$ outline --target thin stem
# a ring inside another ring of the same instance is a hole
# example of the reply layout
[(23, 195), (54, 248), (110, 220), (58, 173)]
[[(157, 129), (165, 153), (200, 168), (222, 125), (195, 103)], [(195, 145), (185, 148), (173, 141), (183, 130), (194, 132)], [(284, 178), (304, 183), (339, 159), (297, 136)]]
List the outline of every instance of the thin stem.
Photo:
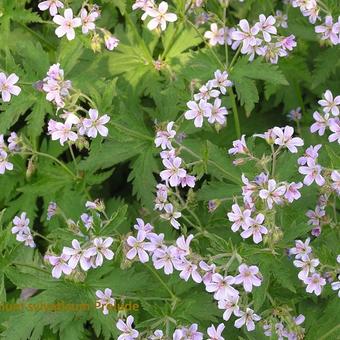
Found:
[(132, 136), (148, 140), (153, 141), (154, 141), (154, 138), (151, 137), (140, 133), (130, 129), (120, 124), (113, 121), (109, 123), (114, 126), (118, 129), (120, 129), (124, 131), (129, 133)]
[(68, 145), (70, 152), (74, 165), (77, 175), (77, 176), (79, 175), (77, 163), (72, 147), (72, 146), (69, 142)]
[(231, 99), (232, 109), (234, 117), (234, 123), (237, 136), (239, 139), (241, 136), (241, 131), (239, 119), (239, 115), (236, 103), (235, 96), (233, 89), (230, 87), (229, 86), (228, 90)]
[(52, 240), (37, 232), (33, 230), (32, 232), (34, 236), (37, 236), (51, 243), (52, 241)]
[(232, 67), (235, 63), (236, 62), (241, 50), (241, 46), (240, 45), (236, 52), (229, 66), (228, 70), (231, 70)]

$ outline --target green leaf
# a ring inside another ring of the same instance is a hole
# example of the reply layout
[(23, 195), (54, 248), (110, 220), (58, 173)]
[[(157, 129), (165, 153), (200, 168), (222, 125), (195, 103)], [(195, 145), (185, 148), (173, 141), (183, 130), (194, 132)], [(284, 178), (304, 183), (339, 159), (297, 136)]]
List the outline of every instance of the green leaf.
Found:
[(214, 199), (220, 199), (229, 198), (235, 196), (240, 195), (240, 188), (238, 185), (230, 184), (225, 183), (220, 181), (210, 181), (212, 182), (207, 182), (203, 184), (202, 188), (198, 190), (197, 195), (197, 199), (200, 200), (206, 201)]

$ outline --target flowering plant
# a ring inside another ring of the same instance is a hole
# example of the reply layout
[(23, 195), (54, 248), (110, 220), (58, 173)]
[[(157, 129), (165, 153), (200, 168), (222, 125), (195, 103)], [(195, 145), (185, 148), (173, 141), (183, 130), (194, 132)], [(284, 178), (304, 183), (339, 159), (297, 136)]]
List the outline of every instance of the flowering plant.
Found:
[(4, 339), (90, 339), (149, 340), (298, 339), (337, 339), (340, 335), (338, 315), (340, 311), (340, 235), (339, 212), (340, 178), (340, 98), (339, 73), (340, 11), (336, 0), (276, 0), (272, 1), (238, 0), (140, 0), (56, 1), (3, 0), (0, 4), (0, 187), (0, 331)]

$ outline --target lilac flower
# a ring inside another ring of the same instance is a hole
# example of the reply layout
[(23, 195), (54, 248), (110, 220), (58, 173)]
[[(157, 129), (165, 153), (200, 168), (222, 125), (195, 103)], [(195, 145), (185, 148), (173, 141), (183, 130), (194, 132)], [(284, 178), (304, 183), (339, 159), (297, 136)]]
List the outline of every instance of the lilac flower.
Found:
[(233, 204), (232, 207), (232, 212), (231, 212), (227, 214), (229, 221), (234, 222), (232, 226), (231, 227), (232, 231), (234, 232), (238, 231), (240, 227), (245, 230), (249, 228), (251, 222), (250, 219), (251, 214), (251, 210), (247, 209), (241, 210), (241, 209), (238, 204)]
[(218, 88), (222, 94), (226, 94), (226, 88), (230, 87), (234, 84), (229, 80), (228, 79), (228, 74), (225, 70), (223, 73), (219, 70), (216, 70), (214, 74), (215, 78), (211, 81), (212, 86)]
[(322, 145), (320, 144), (317, 145), (308, 147), (305, 151), (305, 154), (297, 160), (299, 165), (303, 165), (307, 164), (309, 158), (310, 159), (315, 162), (319, 155), (318, 152), (321, 149)]
[(274, 179), (270, 179), (267, 184), (267, 189), (264, 189), (260, 190), (259, 195), (263, 200), (266, 200), (267, 205), (269, 209), (272, 209), (273, 205), (273, 203), (278, 204), (278, 205), (283, 203), (283, 198), (281, 197), (285, 194), (286, 188), (284, 185), (278, 186), (277, 185), (275, 180)]
[(190, 101), (186, 104), (190, 110), (186, 111), (185, 114), (185, 118), (188, 120), (194, 119), (194, 123), (195, 127), (199, 128), (202, 127), (203, 123), (203, 116), (209, 116), (211, 115), (212, 105), (205, 100), (200, 100), (199, 104), (198, 104), (194, 101)]
[(160, 175), (163, 181), (169, 182), (170, 186), (175, 187), (179, 185), (181, 181), (181, 177), (182, 178), (186, 176), (186, 172), (184, 169), (180, 168), (182, 161), (182, 159), (178, 157), (173, 158), (175, 159), (163, 159), (163, 165), (168, 169), (161, 171)]
[(319, 260), (314, 258), (310, 258), (308, 255), (304, 255), (301, 259), (302, 260), (294, 260), (294, 266), (298, 268), (301, 268), (301, 270), (298, 275), (298, 278), (303, 281), (307, 278), (310, 274), (315, 272), (315, 268), (320, 264)]
[(215, 272), (216, 268), (216, 265), (214, 264), (209, 265), (205, 262), (204, 261), (200, 261), (199, 264), (199, 266), (205, 273), (202, 278), (203, 283), (206, 285), (212, 282), (212, 276)]
[(196, 265), (185, 259), (184, 259), (180, 265), (177, 265), (177, 270), (181, 270), (180, 276), (183, 280), (188, 281), (190, 277), (197, 283), (201, 283), (202, 282), (202, 278), (198, 272), (197, 269), (198, 268), (197, 265)]
[(56, 215), (57, 211), (57, 207), (58, 208), (56, 203), (54, 202), (50, 202), (47, 209), (47, 219), (48, 221), (52, 219), (51, 218), (55, 215)]
[(165, 204), (164, 209), (165, 210), (165, 214), (161, 214), (160, 217), (166, 220), (169, 220), (171, 224), (175, 229), (179, 229), (180, 225), (180, 223), (176, 220), (181, 217), (182, 214), (180, 212), (174, 211), (174, 208), (172, 204), (170, 203), (167, 204)]
[(196, 181), (196, 177), (191, 175), (186, 174), (186, 176), (181, 178), (180, 180), (181, 182), (181, 186), (184, 187), (188, 186), (192, 188), (196, 187), (195, 186)]
[(209, 81), (209, 82), (201, 87), (200, 86), (199, 93), (198, 93), (194, 95), (194, 100), (197, 101), (203, 100), (207, 101), (212, 98), (216, 98), (220, 95), (220, 91), (219, 91), (215, 89), (214, 88), (212, 81)]
[(258, 27), (260, 32), (262, 32), (264, 40), (267, 42), (270, 42), (271, 40), (271, 34), (275, 35), (277, 34), (277, 30), (275, 26), (274, 26), (276, 22), (276, 19), (272, 16), (271, 15), (266, 18), (265, 15), (261, 14), (259, 16), (259, 22), (257, 23), (257, 27)]
[(115, 300), (116, 299), (112, 298), (112, 290), (108, 288), (107, 287), (104, 291), (98, 290), (96, 291), (96, 295), (99, 299), (96, 300), (96, 308), (99, 309), (103, 308), (103, 314), (106, 315), (109, 313), (109, 308), (114, 306), (115, 302)]
[(301, 198), (301, 194), (299, 191), (303, 186), (304, 185), (300, 182), (297, 183), (293, 182), (291, 183), (290, 183), (286, 186), (286, 190), (284, 196), (287, 201), (291, 203), (295, 200), (297, 200)]
[(287, 15), (282, 13), (282, 11), (278, 10), (277, 9), (275, 14), (276, 23), (277, 27), (288, 28), (288, 24), (287, 23), (288, 17)]
[(249, 308), (247, 308), (245, 312), (238, 310), (235, 311), (235, 315), (240, 318), (235, 321), (234, 325), (236, 328), (240, 328), (244, 325), (246, 325), (247, 331), (251, 331), (255, 330), (255, 325), (254, 321), (258, 321), (262, 318), (256, 314), (255, 314), (253, 310)]
[(340, 299), (340, 275), (338, 275), (338, 279), (339, 281), (332, 282), (331, 284), (332, 290), (336, 290), (334, 291), (338, 290), (338, 296)]
[(230, 297), (239, 295), (239, 292), (234, 288), (231, 285), (235, 283), (235, 279), (233, 276), (229, 276), (223, 277), (220, 273), (216, 273), (212, 275), (212, 279), (211, 283), (206, 284), (206, 289), (208, 292), (212, 292), (214, 293), (214, 297), (216, 300), (227, 299)]
[(323, 25), (319, 25), (315, 27), (315, 32), (320, 34), (322, 40), (328, 40), (328, 38), (333, 45), (337, 45), (339, 42), (339, 32), (340, 30), (339, 23), (333, 23), (333, 17), (328, 15), (325, 17), (325, 21)]
[(339, 195), (340, 195), (340, 172), (336, 170), (333, 170), (331, 174), (331, 178), (333, 182), (332, 185), (333, 190)]
[(87, 11), (85, 8), (82, 8), (80, 12), (80, 16), (82, 25), (82, 33), (84, 34), (88, 34), (89, 31), (94, 30), (95, 30), (96, 26), (94, 22), (98, 18), (99, 14), (98, 12), (94, 11), (93, 11), (89, 13)]
[(185, 239), (185, 237), (183, 235), (176, 239), (176, 251), (178, 256), (186, 256), (190, 254), (190, 244), (192, 240), (195, 237), (191, 234), (187, 236), (187, 239)]
[(109, 248), (113, 242), (113, 238), (109, 237), (103, 240), (103, 238), (99, 237), (100, 238), (96, 238), (92, 241), (93, 245), (94, 246), (89, 248), (84, 252), (84, 256), (89, 258), (90, 257), (95, 256), (95, 258), (93, 266), (98, 267), (100, 267), (103, 263), (103, 259), (105, 258), (109, 260), (113, 259), (114, 254)]
[(7, 78), (5, 74), (6, 73), (0, 72), (0, 90), (3, 102), (9, 102), (11, 99), (11, 95), (18, 96), (21, 91), (21, 87), (14, 85), (18, 82), (19, 78), (16, 74), (12, 73)]
[(129, 236), (127, 240), (127, 244), (132, 248), (127, 252), (126, 256), (129, 260), (133, 260), (138, 254), (139, 259), (141, 263), (145, 263), (149, 261), (149, 256), (147, 252), (150, 248), (151, 244), (149, 242), (145, 242), (146, 235), (144, 231), (139, 231), (136, 238), (132, 236)]
[(239, 296), (237, 295), (233, 295), (235, 296), (230, 296), (225, 299), (222, 299), (218, 301), (218, 308), (224, 310), (223, 316), (223, 320), (228, 321), (234, 312), (235, 315), (235, 311), (239, 309), (238, 303), (239, 299)]
[(277, 137), (274, 142), (276, 145), (283, 146), (287, 147), (290, 152), (294, 153), (298, 152), (296, 146), (300, 146), (304, 145), (304, 143), (302, 139), (298, 137), (291, 138), (293, 137), (294, 131), (293, 127), (287, 126), (284, 128), (274, 127), (273, 130), (274, 133)]
[(176, 157), (176, 149), (172, 148), (174, 149), (169, 150), (165, 150), (160, 152), (160, 157), (163, 159), (172, 159)]
[(291, 248), (289, 252), (291, 255), (295, 255), (296, 260), (297, 259), (301, 259), (304, 256), (309, 254), (312, 252), (312, 248), (309, 246), (310, 240), (310, 238), (307, 238), (305, 242), (298, 240), (295, 241), (295, 247)]
[(268, 232), (267, 228), (264, 226), (262, 224), (265, 218), (263, 214), (259, 213), (256, 217), (255, 219), (251, 219), (250, 222), (251, 224), (249, 228), (241, 233), (241, 237), (244, 238), (248, 238), (252, 236), (253, 238), (254, 243), (259, 244), (262, 240), (262, 234), (267, 234)]
[(134, 321), (134, 317), (130, 315), (129, 315), (126, 320), (126, 322), (125, 322), (121, 319), (120, 318), (116, 324), (116, 326), (122, 333), (118, 338), (117, 340), (130, 340), (138, 338), (139, 334), (139, 332), (138, 331), (134, 329), (132, 325)]
[(222, 338), (222, 333), (225, 327), (225, 326), (222, 322), (221, 325), (220, 323), (216, 329), (214, 325), (212, 325), (207, 329), (207, 333), (209, 337), (207, 340), (224, 340), (223, 336)]
[(110, 34), (106, 33), (105, 35), (104, 33), (104, 39), (105, 47), (110, 51), (114, 50), (119, 44), (119, 39), (114, 36)]
[(213, 105), (210, 114), (208, 111), (209, 116), (207, 116), (208, 118), (208, 122), (212, 124), (216, 122), (220, 124), (220, 125), (224, 125), (226, 122), (226, 117), (224, 116), (228, 115), (227, 109), (225, 107), (221, 107), (221, 100), (220, 98), (216, 98)]
[(20, 139), (15, 132), (11, 132), (10, 137), (8, 137), (8, 147), (9, 151), (14, 152), (19, 152), (20, 150)]
[(167, 201), (168, 193), (168, 188), (166, 185), (162, 184), (158, 184), (157, 187), (156, 185), (157, 189), (155, 203), (154, 209), (157, 210), (163, 210), (165, 205)]
[(330, 113), (334, 116), (338, 116), (339, 114), (339, 110), (338, 106), (340, 105), (340, 96), (336, 96), (334, 99), (332, 93), (330, 90), (326, 90), (326, 91), (324, 94), (324, 99), (318, 101), (318, 104), (322, 106), (323, 108), (324, 113)]
[(314, 294), (318, 296), (321, 294), (322, 288), (326, 283), (326, 280), (320, 276), (321, 275), (317, 273), (313, 273), (311, 276), (304, 279), (304, 283), (307, 285), (306, 290), (306, 292), (311, 293), (316, 293)]
[(52, 276), (55, 278), (59, 279), (63, 273), (66, 275), (70, 275), (72, 271), (71, 265), (70, 267), (67, 263), (68, 259), (71, 257), (65, 254), (61, 254), (61, 256), (48, 256), (48, 260), (53, 267), (52, 272)]
[(93, 224), (93, 217), (86, 213), (83, 213), (80, 217), (83, 223), (87, 230), (90, 230), (88, 229), (92, 228)]
[(55, 34), (60, 38), (66, 35), (67, 39), (72, 41), (75, 37), (75, 32), (74, 28), (81, 26), (82, 23), (80, 18), (73, 18), (73, 12), (71, 8), (67, 8), (64, 12), (64, 16), (59, 15), (55, 15), (53, 19), (54, 22), (60, 26), (55, 30)]
[(172, 149), (171, 140), (172, 139), (175, 137), (176, 133), (175, 129), (174, 131), (173, 128), (174, 122), (172, 121), (167, 124), (167, 128), (165, 132), (164, 130), (157, 131), (155, 142), (156, 147), (162, 146), (161, 147), (163, 150), (168, 149)]
[(176, 257), (173, 251), (173, 247), (167, 247), (163, 249), (158, 249), (154, 252), (153, 259), (152, 257), (154, 267), (159, 270), (159, 269), (164, 268), (164, 272), (167, 276), (168, 275), (173, 273), (173, 261)]
[(203, 335), (202, 333), (198, 331), (198, 325), (194, 323), (189, 328), (183, 327), (181, 331), (182, 331), (182, 333), (183, 339), (192, 340), (203, 340)]
[(162, 233), (158, 234), (154, 233), (148, 233), (150, 234), (146, 234), (146, 237), (149, 241), (150, 239), (149, 252), (154, 252), (159, 249), (163, 249), (165, 248), (164, 241), (164, 234)]
[(52, 136), (52, 140), (60, 140), (60, 144), (63, 146), (65, 142), (70, 141), (75, 142), (78, 138), (78, 136), (76, 132), (72, 131), (72, 124), (68, 123), (62, 124), (64, 123), (59, 122), (55, 122), (52, 120), (50, 120), (49, 125), (49, 132)]
[(58, 8), (63, 8), (64, 6), (62, 2), (58, 0), (46, 0), (48, 1), (43, 1), (38, 4), (38, 8), (42, 11), (50, 10), (49, 11), (51, 16), (55, 16), (58, 12)]
[(147, 26), (149, 30), (153, 30), (159, 26), (163, 32), (166, 28), (167, 22), (175, 22), (177, 19), (177, 15), (173, 13), (167, 13), (168, 9), (168, 5), (167, 2), (163, 1), (159, 4), (158, 8), (155, 8), (147, 7), (145, 11), (148, 16), (153, 17), (150, 21)]
[(248, 50), (249, 46), (254, 46), (257, 44), (256, 35), (257, 35), (259, 31), (259, 27), (256, 25), (252, 27), (250, 27), (249, 23), (246, 19), (242, 19), (241, 21), (240, 19), (239, 25), (240, 29), (233, 32), (232, 35), (232, 39), (237, 41), (242, 42), (242, 46), (241, 53), (245, 54)]
[(228, 151), (228, 153), (232, 155), (241, 154), (247, 154), (249, 151), (247, 147), (245, 139), (245, 135), (242, 135), (240, 140), (237, 140), (233, 141), (233, 148), (230, 148)]
[(313, 114), (313, 117), (316, 122), (312, 124), (311, 128), (310, 129), (311, 133), (313, 133), (318, 132), (319, 136), (323, 136), (327, 127), (328, 127), (329, 123), (329, 114), (325, 114), (323, 117), (319, 112), (315, 111)]
[(36, 246), (35, 242), (34, 241), (33, 237), (29, 228), (27, 228), (27, 229), (20, 233), (20, 231), (16, 236), (16, 240), (20, 242), (23, 242), (25, 246), (27, 246), (31, 248), (35, 248)]
[(110, 117), (106, 114), (100, 117), (98, 115), (98, 111), (94, 109), (90, 109), (89, 114), (90, 118), (85, 118), (83, 121), (83, 125), (86, 131), (87, 136), (91, 138), (96, 138), (98, 132), (102, 137), (107, 137), (108, 133), (108, 129), (104, 126), (109, 122), (110, 118)]
[(136, 229), (138, 231), (143, 231), (145, 233), (146, 237), (148, 237), (154, 228), (150, 223), (146, 223), (140, 218), (136, 218), (137, 224), (134, 225), (134, 229)]
[(247, 293), (252, 291), (252, 287), (253, 285), (257, 287), (261, 286), (261, 280), (259, 277), (259, 268), (256, 266), (248, 266), (245, 264), (241, 264), (238, 269), (240, 274), (235, 277), (235, 284), (243, 284), (244, 289)]
[(84, 256), (85, 250), (82, 249), (78, 240), (74, 239), (72, 242), (72, 248), (68, 247), (64, 247), (62, 253), (69, 257), (68, 264), (74, 270), (79, 262), (81, 267), (85, 272), (91, 268), (91, 263), (89, 257)]
[(328, 138), (329, 142), (333, 142), (337, 140), (340, 145), (340, 120), (337, 116), (337, 118), (331, 119), (329, 121), (329, 128), (333, 133)]
[(301, 107), (298, 107), (298, 108), (291, 110), (287, 116), (290, 120), (294, 121), (298, 121), (301, 120), (302, 116), (301, 111)]
[(305, 177), (303, 181), (305, 185), (309, 186), (315, 181), (317, 185), (322, 186), (325, 184), (325, 180), (322, 176), (321, 174), (322, 168), (320, 165), (315, 163), (314, 160), (308, 159), (307, 164), (307, 166), (302, 166), (298, 168), (299, 173), (305, 175)]
[(205, 38), (209, 40), (209, 44), (212, 46), (214, 46), (218, 44), (220, 45), (224, 45), (225, 43), (225, 33), (223, 28), (218, 28), (217, 24), (216, 23), (212, 23), (210, 27), (210, 31), (206, 31), (204, 35)]
[[(278, 46), (282, 47), (282, 48), (285, 52), (286, 50), (291, 51), (297, 46), (297, 42), (295, 41), (295, 37), (294, 35), (290, 35), (290, 36), (280, 38), (278, 44)], [(286, 54), (281, 51), (281, 56), (285, 56)], [(301, 114), (296, 116), (297, 117), (301, 116)], [(300, 117), (298, 120), (301, 119)]]
[(12, 222), (13, 222), (14, 227), (12, 227), (12, 230), (11, 230), (13, 234), (21, 233), (28, 229), (29, 229), (29, 225), (30, 221), (29, 218), (27, 218), (26, 212), (22, 212), (20, 216), (21, 217), (15, 216), (14, 218)]

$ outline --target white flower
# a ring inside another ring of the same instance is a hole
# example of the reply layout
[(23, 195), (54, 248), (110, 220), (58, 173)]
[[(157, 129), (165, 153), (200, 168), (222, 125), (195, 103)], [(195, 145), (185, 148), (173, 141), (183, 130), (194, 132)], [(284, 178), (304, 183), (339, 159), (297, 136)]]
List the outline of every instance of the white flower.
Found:
[(92, 138), (96, 138), (98, 132), (102, 137), (107, 137), (108, 133), (108, 128), (104, 126), (105, 124), (109, 122), (110, 118), (107, 114), (104, 115), (100, 117), (98, 115), (98, 111), (94, 109), (90, 109), (89, 114), (90, 118), (85, 118), (83, 121), (83, 126), (85, 129), (87, 136)]
[(9, 102), (11, 99), (11, 95), (13, 95), (17, 96), (20, 94), (21, 90), (19, 86), (13, 85), (18, 82), (19, 78), (16, 74), (12, 73), (7, 78), (6, 75), (2, 72), (0, 72), (0, 90), (3, 102)]
[(43, 1), (38, 4), (38, 8), (42, 11), (45, 11), (49, 9), (50, 14), (51, 16), (55, 16), (58, 12), (58, 8), (63, 8), (64, 6), (62, 2), (58, 0), (46, 0), (48, 1)]
[(71, 8), (69, 8), (64, 11), (64, 17), (60, 15), (56, 15), (53, 19), (54, 22), (60, 26), (55, 30), (56, 35), (60, 38), (66, 35), (67, 39), (72, 41), (75, 37), (75, 33), (74, 28), (82, 25), (82, 22), (80, 18), (73, 18), (73, 12)]
[(158, 8), (153, 8), (147, 7), (145, 13), (154, 19), (151, 19), (147, 26), (149, 30), (153, 30), (159, 26), (160, 26), (162, 31), (166, 30), (167, 21), (170, 22), (175, 22), (177, 19), (177, 15), (173, 13), (167, 13), (168, 9), (168, 4), (164, 1), (163, 1), (159, 4)]

